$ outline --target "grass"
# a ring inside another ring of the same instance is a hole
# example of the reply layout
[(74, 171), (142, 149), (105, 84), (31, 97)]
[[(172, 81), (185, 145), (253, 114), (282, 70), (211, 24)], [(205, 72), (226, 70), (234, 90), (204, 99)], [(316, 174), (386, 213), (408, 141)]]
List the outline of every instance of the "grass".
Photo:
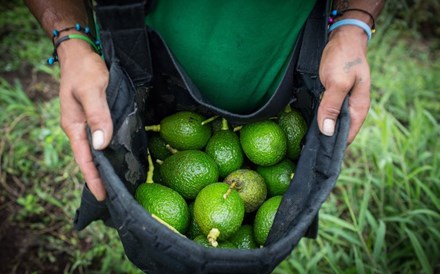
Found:
[[(382, 17), (381, 27), (370, 45), (369, 56), (372, 74), (372, 104), (369, 115), (355, 142), (349, 147), (337, 185), (320, 211), (320, 228), (317, 240), (303, 239), (295, 250), (273, 273), (289, 273), (435, 273), (440, 271), (440, 141), (440, 106), (439, 102), (440, 82), (440, 58), (432, 49), (438, 45), (438, 40), (427, 40), (416, 30), (417, 20), (410, 16), (408, 6), (392, 0), (389, 5), (402, 11), (390, 17)], [(24, 7), (17, 6), (1, 13), (0, 32), (6, 40), (2, 40), (1, 50), (17, 57), (0, 65), (0, 216), (6, 219), (0, 225), (0, 232), (13, 231), (9, 239), (0, 237), (4, 246), (19, 245), (24, 238), (29, 244), (20, 246), (21, 252), (14, 257), (4, 252), (0, 257), (9, 258), (7, 270), (0, 268), (0, 272), (15, 273), (140, 273), (126, 258), (116, 232), (97, 222), (78, 233), (73, 231), (72, 220), (80, 199), (82, 180), (72, 157), (67, 139), (59, 126), (59, 102), (57, 98), (47, 101), (31, 101), (19, 79), (12, 83), (4, 80), (1, 73), (17, 70), (24, 62), (42, 72), (58, 77), (58, 69), (44, 66), (45, 58), (50, 52), (50, 42), (39, 38), (42, 34), (37, 28), (34, 20), (24, 13)], [(32, 39), (23, 40), (21, 36), (10, 31), (21, 27)], [(389, 8), (388, 14), (395, 10)]]
[[(75, 211), (79, 204), (82, 184), (78, 169), (71, 155), (68, 141), (58, 124), (59, 103), (57, 99), (40, 104), (34, 104), (27, 96), (19, 84), (12, 86), (2, 79), (0, 85), (0, 105), (2, 110), (0, 114), (1, 134), (0, 145), (1, 159), (0, 182), (1, 186), (0, 195), (5, 201), (0, 208), (2, 210), (15, 212), (17, 214), (8, 216), (7, 222), (17, 225), (18, 236), (33, 239), (40, 237), (35, 241), (36, 246), (23, 251), (27, 256), (35, 252), (34, 256), (38, 263), (34, 262), (33, 266), (40, 264), (61, 264), (65, 267), (61, 269), (54, 267), (48, 269), (54, 273), (89, 273), (95, 271), (97, 273), (124, 272), (128, 269), (132, 269), (131, 273), (137, 272), (125, 257), (122, 247), (115, 231), (105, 228), (103, 224), (96, 224), (90, 227), (83, 233), (77, 233), (73, 231), (72, 224)], [(15, 265), (18, 274), (28, 269), (30, 261), (21, 262), (17, 261)]]
[(384, 34), (370, 46), (369, 58), (372, 69), (372, 106), (368, 117), (355, 142), (349, 147), (336, 188), (321, 210), (319, 238), (315, 241), (303, 240), (291, 256), (276, 269), (275, 273), (434, 273), (439, 270), (440, 242), (440, 108), (438, 102), (440, 87), (440, 60), (426, 50), (427, 46), (414, 41), (415, 37), (406, 37), (401, 39), (402, 32), (391, 25)]
[(24, 60), (35, 68), (49, 73), (55, 75), (59, 75), (59, 69), (55, 66), (49, 68), (46, 64), (47, 57), (49, 57), (51, 53), (52, 44), (34, 19), (31, 20), (29, 12), (21, 1), (12, 0), (10, 1), (2, 1), (1, 5), (2, 9), (0, 19), (0, 24), (1, 28), (0, 33), (1, 40), (0, 47), (0, 51), (3, 58), (0, 59), (0, 72), (8, 72), (18, 70), (23, 63)]

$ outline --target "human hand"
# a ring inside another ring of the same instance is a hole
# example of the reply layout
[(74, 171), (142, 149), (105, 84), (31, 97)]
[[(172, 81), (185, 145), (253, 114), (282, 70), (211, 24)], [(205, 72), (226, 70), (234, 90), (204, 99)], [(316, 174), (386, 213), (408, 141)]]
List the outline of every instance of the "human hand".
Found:
[(342, 104), (347, 94), (350, 94), (349, 101), (350, 127), (348, 139), (348, 145), (352, 142), (359, 131), (368, 113), (370, 102), (370, 75), (369, 66), (366, 58), (368, 37), (361, 28), (354, 26), (343, 26), (331, 32), (328, 43), (325, 48), (322, 55), (319, 74), (321, 82), (325, 89), (318, 111), (317, 120), (321, 132), (325, 135), (332, 136), (334, 132), (335, 123), (340, 113)]
[(113, 127), (109, 109), (106, 99), (106, 89), (108, 84), (109, 74), (108, 70), (101, 57), (92, 50), (90, 46), (83, 40), (72, 39), (60, 44), (57, 50), (61, 68), (60, 94), (61, 126), (70, 140), (72, 150), (76, 161), (89, 188), (95, 197), (100, 201), (104, 200), (106, 196), (105, 189), (98, 171), (94, 164), (89, 146), (86, 129), (88, 124), (92, 132), (93, 146), (96, 149), (104, 149), (110, 142), (113, 131)]

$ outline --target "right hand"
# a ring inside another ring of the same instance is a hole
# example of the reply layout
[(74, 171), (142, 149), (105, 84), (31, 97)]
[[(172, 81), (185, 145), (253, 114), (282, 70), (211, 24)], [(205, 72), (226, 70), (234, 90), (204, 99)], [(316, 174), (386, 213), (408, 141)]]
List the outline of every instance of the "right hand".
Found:
[(92, 133), (93, 147), (98, 150), (104, 149), (110, 143), (113, 131), (113, 127), (109, 109), (106, 99), (106, 90), (109, 78), (109, 72), (104, 62), (100, 56), (94, 52), (88, 43), (84, 41), (76, 39), (71, 39), (60, 44), (57, 50), (61, 68), (60, 94), (61, 126), (69, 138), (74, 157), (89, 188), (98, 201), (104, 200), (106, 196), (106, 192), (101, 178), (92, 158), (91, 151), (88, 141), (86, 127), (88, 125)]
[(367, 57), (367, 48), (368, 40), (367, 36), (363, 30), (356, 26), (343, 26), (330, 33), (329, 40), (322, 55), (319, 74), (321, 82), (326, 89), (321, 100), (317, 117), (319, 126), (322, 133), (331, 137), (334, 133), (336, 121), (340, 113), (343, 102), (349, 93), (348, 107), (350, 116), (350, 128), (348, 136), (348, 145), (354, 140), (367, 116), (370, 104), (370, 72)]

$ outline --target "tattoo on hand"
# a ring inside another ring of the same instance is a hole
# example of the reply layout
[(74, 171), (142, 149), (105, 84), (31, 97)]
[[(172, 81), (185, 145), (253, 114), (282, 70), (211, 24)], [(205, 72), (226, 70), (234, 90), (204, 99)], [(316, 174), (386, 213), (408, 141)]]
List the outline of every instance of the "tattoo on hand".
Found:
[(353, 67), (356, 65), (361, 64), (362, 62), (361, 58), (358, 58), (352, 61), (346, 62), (346, 63), (343, 69), (344, 71), (344, 72), (348, 73), (351, 69)]

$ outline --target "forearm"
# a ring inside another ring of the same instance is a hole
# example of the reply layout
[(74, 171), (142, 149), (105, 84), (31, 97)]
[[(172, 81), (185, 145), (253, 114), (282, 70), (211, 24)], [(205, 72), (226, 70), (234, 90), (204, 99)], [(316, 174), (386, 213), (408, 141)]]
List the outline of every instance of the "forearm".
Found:
[[(377, 18), (382, 10), (384, 5), (385, 0), (335, 0), (333, 4), (333, 8), (337, 10), (356, 9), (360, 9), (364, 10), (369, 13), (375, 18)], [(339, 19), (349, 18), (358, 19), (363, 21), (371, 26), (373, 24), (372, 20), (368, 14), (363, 12), (355, 11), (346, 11)]]
[[(84, 27), (88, 25), (93, 33), (94, 28), (89, 26), (94, 25), (91, 9), (90, 2), (86, 0), (24, 0), (29, 9), (37, 20), (38, 20), (48, 36), (52, 38), (52, 31), (55, 29), (59, 30), (71, 27), (78, 23)], [(67, 57), (83, 56), (84, 53), (93, 51), (91, 45), (82, 40), (76, 39), (72, 39), (67, 42), (61, 43), (57, 49), (57, 53), (60, 63), (63, 64)], [(74, 29), (70, 29), (61, 33), (59, 37), (74, 33), (82, 33)]]
[[(366, 23), (368, 25), (373, 29), (375, 29), (373, 18), (376, 19), (382, 10), (384, 5), (384, 0), (335, 0), (333, 3), (333, 9), (337, 10), (342, 13), (335, 18), (334, 17), (335, 22), (340, 20), (347, 19), (356, 19)], [(329, 40), (331, 40), (336, 36), (346, 36), (342, 39), (345, 40), (347, 36), (356, 36), (360, 39), (363, 51), (366, 54), (368, 37), (363, 29), (358, 26), (349, 25), (345, 25), (332, 31), (329, 36)]]
[(61, 29), (73, 26), (77, 23), (79, 23), (83, 26), (93, 24), (91, 17), (91, 13), (89, 1), (85, 0), (24, 0), (27, 6), (37, 20), (38, 20), (48, 36), (51, 37), (53, 29)]

